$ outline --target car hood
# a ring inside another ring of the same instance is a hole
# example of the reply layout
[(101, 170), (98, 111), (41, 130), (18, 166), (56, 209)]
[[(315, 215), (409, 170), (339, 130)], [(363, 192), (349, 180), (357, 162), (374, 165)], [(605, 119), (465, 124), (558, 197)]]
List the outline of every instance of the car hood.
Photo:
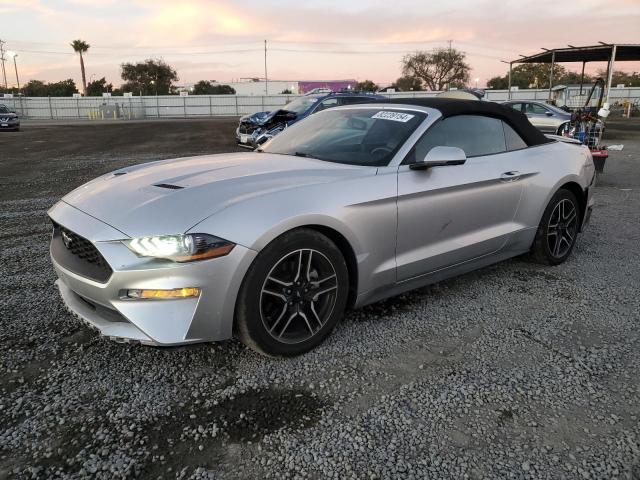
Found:
[(0, 113), (0, 118), (16, 118), (19, 116), (15, 113), (11, 112), (7, 113)]
[(264, 125), (270, 122), (278, 115), (295, 114), (294, 112), (290, 112), (286, 110), (280, 109), (278, 110), (259, 112), (250, 115), (246, 115), (240, 118), (240, 123), (254, 125)]
[(94, 179), (65, 196), (62, 201), (108, 224), (131, 237), (162, 234), (183, 233), (204, 219), (229, 206), (255, 197), (308, 185), (338, 181), (353, 176), (375, 174), (376, 168), (352, 166), (299, 157), (263, 153), (245, 152), (239, 153), (201, 156), (160, 161), (121, 169)]

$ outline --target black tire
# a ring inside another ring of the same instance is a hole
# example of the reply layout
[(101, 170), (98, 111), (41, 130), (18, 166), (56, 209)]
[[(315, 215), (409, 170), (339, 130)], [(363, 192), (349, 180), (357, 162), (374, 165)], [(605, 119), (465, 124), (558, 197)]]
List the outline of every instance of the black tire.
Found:
[(566, 123), (561, 124), (557, 129), (555, 133), (557, 135), (562, 136), (563, 132), (565, 128), (568, 124), (568, 122), (564, 122)]
[(547, 265), (557, 265), (563, 263), (570, 255), (575, 245), (578, 234), (581, 216), (580, 206), (575, 196), (570, 190), (560, 189), (553, 196), (545, 210), (538, 228), (530, 253), (531, 259), (536, 262)]
[(271, 356), (294, 356), (310, 351), (324, 340), (342, 317), (346, 306), (348, 294), (348, 271), (343, 255), (333, 242), (323, 234), (311, 229), (301, 228), (286, 233), (275, 239), (260, 252), (249, 269), (242, 284), (236, 305), (235, 327), (237, 335), (244, 344), (259, 353)]

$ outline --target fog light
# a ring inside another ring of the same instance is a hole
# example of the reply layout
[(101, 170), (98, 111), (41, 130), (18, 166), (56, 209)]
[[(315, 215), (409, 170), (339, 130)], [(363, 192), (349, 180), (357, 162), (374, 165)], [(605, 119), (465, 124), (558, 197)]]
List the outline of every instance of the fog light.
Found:
[(133, 289), (127, 290), (127, 297), (134, 299), (175, 299), (197, 297), (200, 295), (200, 289), (195, 287), (190, 287), (188, 288), (181, 288), (168, 290), (150, 289)]

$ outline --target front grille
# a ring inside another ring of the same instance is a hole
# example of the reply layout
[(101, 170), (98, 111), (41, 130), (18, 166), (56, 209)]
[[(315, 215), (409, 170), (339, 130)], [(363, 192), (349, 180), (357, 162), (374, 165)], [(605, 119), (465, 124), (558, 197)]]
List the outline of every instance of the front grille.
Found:
[(94, 245), (90, 241), (79, 235), (54, 222), (54, 228), (51, 243), (51, 254), (58, 263), (65, 268), (77, 274), (91, 279), (101, 283), (106, 283), (113, 272), (110, 266)]

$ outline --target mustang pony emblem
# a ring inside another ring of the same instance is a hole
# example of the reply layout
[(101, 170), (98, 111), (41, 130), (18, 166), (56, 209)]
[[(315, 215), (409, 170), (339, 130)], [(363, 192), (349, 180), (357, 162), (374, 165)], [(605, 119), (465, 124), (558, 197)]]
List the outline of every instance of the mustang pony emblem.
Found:
[(70, 248), (73, 241), (72, 237), (67, 234), (66, 232), (62, 232), (62, 239), (65, 246), (68, 250)]

